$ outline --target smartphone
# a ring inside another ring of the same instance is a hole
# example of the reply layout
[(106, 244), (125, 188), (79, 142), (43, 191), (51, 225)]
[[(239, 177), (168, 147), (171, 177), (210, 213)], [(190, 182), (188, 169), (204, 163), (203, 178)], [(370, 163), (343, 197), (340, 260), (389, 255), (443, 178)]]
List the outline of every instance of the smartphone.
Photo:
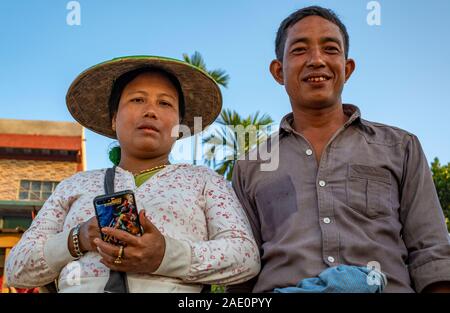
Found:
[[(104, 227), (110, 227), (122, 230), (137, 236), (141, 236), (143, 232), (140, 224), (134, 193), (130, 190), (123, 191), (107, 195), (96, 196), (93, 201), (98, 222), (100, 229)], [(102, 239), (106, 242), (116, 245), (124, 245), (124, 243), (109, 235), (101, 233)]]

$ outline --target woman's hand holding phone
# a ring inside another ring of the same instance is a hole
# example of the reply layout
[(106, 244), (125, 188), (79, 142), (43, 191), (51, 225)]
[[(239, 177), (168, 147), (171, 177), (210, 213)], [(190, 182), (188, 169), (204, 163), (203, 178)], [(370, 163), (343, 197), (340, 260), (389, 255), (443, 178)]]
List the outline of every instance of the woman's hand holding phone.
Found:
[(82, 223), (80, 229), (79, 242), (80, 240), (80, 249), (83, 253), (91, 251), (97, 251), (97, 247), (93, 241), (97, 238), (101, 239), (100, 231), (98, 225), (97, 217), (95, 216)]
[[(97, 247), (93, 241), (97, 238), (101, 238), (101, 237), (98, 225), (97, 217), (95, 216), (82, 223), (81, 223), (79, 235), (79, 244), (81, 252), (84, 253), (92, 251), (97, 251)], [(73, 244), (72, 238), (72, 234), (73, 230), (69, 234), (68, 240), (68, 244), (69, 250), (72, 256), (76, 256), (75, 250)]]
[(139, 220), (144, 232), (142, 236), (134, 236), (122, 230), (106, 227), (101, 230), (105, 235), (111, 235), (126, 244), (123, 253), (121, 265), (113, 262), (118, 258), (120, 247), (102, 241), (100, 237), (94, 238), (94, 243), (97, 247), (102, 259), (99, 261), (109, 268), (116, 271), (142, 273), (152, 273), (158, 269), (163, 259), (165, 251), (165, 241), (164, 237), (161, 233), (151, 222), (145, 215), (144, 210), (139, 213)]

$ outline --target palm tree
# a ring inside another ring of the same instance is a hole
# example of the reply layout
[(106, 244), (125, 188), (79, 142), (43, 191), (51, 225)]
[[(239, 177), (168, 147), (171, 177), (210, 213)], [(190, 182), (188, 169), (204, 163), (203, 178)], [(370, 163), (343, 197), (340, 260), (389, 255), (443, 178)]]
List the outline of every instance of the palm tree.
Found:
[[(209, 166), (214, 168), (216, 172), (224, 176), (227, 180), (231, 181), (235, 161), (243, 154), (247, 153), (256, 146), (265, 141), (269, 134), (269, 127), (274, 121), (269, 115), (265, 114), (262, 115), (258, 112), (245, 118), (241, 117), (236, 111), (225, 109), (221, 113), (216, 122), (220, 127), (204, 138), (203, 143), (207, 147), (204, 155), (205, 159), (205, 163)], [(236, 131), (239, 127), (243, 130), (247, 130), (244, 134), (240, 134)], [(217, 158), (220, 153), (223, 157), (217, 163)]]
[[(205, 154), (206, 164), (213, 167), (219, 174), (223, 175), (230, 181), (234, 165), (234, 160), (224, 160), (216, 165), (216, 157), (220, 149), (225, 149), (224, 142), (229, 144), (229, 147), (233, 146), (234, 152), (230, 152), (233, 156), (236, 155), (240, 147), (238, 137), (228, 125), (235, 127), (241, 124), (244, 128), (250, 125), (255, 125), (258, 129), (258, 142), (264, 140), (264, 130), (259, 128), (273, 123), (272, 119), (266, 115), (259, 117), (259, 111), (254, 116), (250, 116), (244, 119), (235, 111), (225, 110), (222, 111), (220, 116), (216, 122), (220, 125), (221, 129), (207, 136), (202, 142), (209, 147)], [(199, 68), (209, 74), (215, 81), (218, 85), (227, 88), (230, 77), (223, 69), (216, 69), (211, 71), (207, 70), (206, 65), (200, 53), (196, 51), (193, 55), (183, 54), (184, 61)], [(216, 285), (212, 285), (211, 290), (214, 293), (223, 293), (225, 289), (224, 286)], [(196, 164), (197, 146), (197, 136), (194, 135), (194, 142), (193, 163)], [(244, 152), (250, 151), (250, 141), (246, 139), (244, 146)], [(227, 137), (233, 143), (232, 145), (227, 141)]]
[[(223, 175), (230, 181), (234, 165), (234, 161), (241, 153), (245, 153), (264, 140), (267, 136), (267, 126), (273, 123), (272, 118), (264, 113), (261, 117), (259, 112), (246, 118), (242, 118), (237, 112), (224, 109), (216, 122), (220, 128), (208, 135), (202, 142), (208, 146), (204, 156), (206, 165), (214, 168), (219, 174)], [(220, 86), (227, 87), (230, 79), (229, 75), (222, 69), (208, 70), (205, 62), (201, 54), (197, 50), (190, 56), (184, 52), (183, 57), (184, 61), (208, 73), (215, 81)], [(234, 129), (239, 126), (243, 128), (253, 127), (256, 131), (254, 135), (256, 142), (251, 141), (246, 135), (244, 143)], [(193, 162), (196, 165), (197, 145), (197, 137), (194, 137)], [(217, 157), (221, 152), (224, 153), (225, 159), (221, 160), (217, 164)]]
[(184, 53), (183, 56), (184, 61), (190, 64), (199, 68), (209, 74), (214, 80), (217, 84), (226, 88), (227, 88), (229, 80), (229, 76), (224, 70), (220, 69), (211, 70), (207, 70), (205, 61), (204, 60), (201, 54), (197, 51), (195, 51), (193, 55), (189, 56), (188, 54)]

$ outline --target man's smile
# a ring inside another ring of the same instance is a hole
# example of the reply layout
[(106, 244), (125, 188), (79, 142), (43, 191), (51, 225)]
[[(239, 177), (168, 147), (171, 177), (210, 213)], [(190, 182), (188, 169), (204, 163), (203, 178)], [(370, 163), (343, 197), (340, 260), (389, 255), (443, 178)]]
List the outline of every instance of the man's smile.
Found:
[(328, 74), (324, 73), (311, 73), (306, 75), (302, 78), (303, 83), (304, 82), (310, 84), (317, 85), (321, 85), (326, 82), (330, 80), (331, 80), (332, 76)]

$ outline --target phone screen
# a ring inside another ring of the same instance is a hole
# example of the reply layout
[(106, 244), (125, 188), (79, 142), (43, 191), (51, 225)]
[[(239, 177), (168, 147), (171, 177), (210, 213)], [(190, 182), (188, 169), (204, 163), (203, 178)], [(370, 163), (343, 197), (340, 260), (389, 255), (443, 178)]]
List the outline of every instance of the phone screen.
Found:
[[(94, 200), (94, 203), (100, 228), (105, 227), (110, 227), (122, 230), (134, 235), (139, 236), (141, 233), (139, 218), (133, 193), (125, 193), (121, 194), (116, 194), (109, 196), (103, 196), (98, 199)], [(122, 245), (123, 243), (115, 238), (102, 233), (102, 239), (106, 242), (117, 245)]]

